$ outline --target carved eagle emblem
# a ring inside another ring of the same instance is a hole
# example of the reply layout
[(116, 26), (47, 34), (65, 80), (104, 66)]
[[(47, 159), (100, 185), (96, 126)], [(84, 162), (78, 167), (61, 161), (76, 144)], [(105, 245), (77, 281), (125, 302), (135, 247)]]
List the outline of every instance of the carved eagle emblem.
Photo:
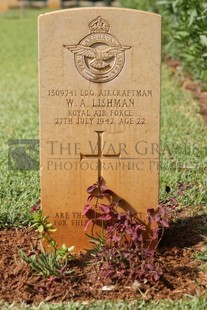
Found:
[(89, 63), (90, 66), (94, 68), (99, 70), (105, 68), (111, 65), (105, 61), (110, 59), (123, 52), (126, 50), (132, 48), (129, 46), (118, 46), (110, 47), (106, 49), (100, 49), (86, 46), (78, 44), (79, 45), (62, 45), (66, 48), (75, 54), (84, 56), (88, 58), (92, 59)]

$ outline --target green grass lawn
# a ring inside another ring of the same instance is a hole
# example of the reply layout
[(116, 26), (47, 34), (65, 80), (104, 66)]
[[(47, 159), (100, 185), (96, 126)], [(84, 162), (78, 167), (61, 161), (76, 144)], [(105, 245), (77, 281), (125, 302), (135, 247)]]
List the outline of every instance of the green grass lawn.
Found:
[[(0, 36), (1, 40), (0, 57), (0, 110), (1, 116), (0, 147), (0, 162), (1, 166), (0, 181), (0, 227), (28, 225), (30, 221), (30, 209), (40, 196), (39, 179), (39, 171), (22, 171), (8, 170), (8, 139), (38, 139), (38, 76), (37, 53), (37, 16), (42, 12), (38, 10), (26, 10), (23, 18), (20, 18), (19, 10), (14, 10), (0, 16)], [(191, 186), (184, 196), (179, 198), (180, 207), (189, 205), (193, 212), (206, 213), (207, 197), (206, 193), (207, 179), (206, 169), (207, 163), (207, 149), (206, 142), (207, 128), (202, 119), (198, 105), (187, 92), (181, 89), (169, 69), (163, 65), (162, 78), (162, 101), (161, 124), (161, 162), (160, 185), (160, 201), (165, 197), (165, 185), (171, 186), (173, 194), (177, 192), (177, 182), (182, 182)], [(153, 302), (148, 309), (204, 309), (204, 299), (194, 298), (184, 304), (177, 302), (160, 303), (156, 306)], [(80, 305), (76, 308), (70, 307), (56, 306), (52, 308), (44, 306), (44, 309), (82, 309)], [(135, 309), (146, 309), (146, 302), (141, 302)], [(102, 304), (96, 309), (113, 309)], [(35, 309), (43, 309), (42, 305), (41, 307)]]
[(162, 198), (165, 185), (169, 185), (175, 193), (177, 181), (179, 181), (192, 186), (190, 190), (187, 191), (180, 201), (181, 204), (194, 207), (198, 206), (202, 206), (203, 212), (207, 211), (206, 207), (207, 201), (206, 189), (207, 183), (207, 172), (206, 168), (207, 164), (207, 153), (206, 138), (207, 128), (203, 121), (202, 117), (200, 113), (200, 109), (197, 102), (193, 100), (191, 94), (185, 91), (179, 86), (175, 79), (166, 68), (163, 68), (162, 75), (162, 88), (161, 111), (161, 171), (160, 194), (160, 198)]
[(152, 301), (149, 303), (143, 300), (129, 302), (129, 301), (110, 302), (102, 301), (87, 303), (72, 302), (63, 304), (62, 303), (52, 304), (48, 304), (43, 302), (37, 306), (33, 306), (24, 304), (18, 304), (14, 303), (10, 305), (0, 302), (0, 306), (2, 306), (4, 310), (8, 309), (17, 310), (84, 310), (88, 309), (93, 310), (140, 310), (138, 309), (145, 310), (143, 309), (152, 310), (206, 310), (207, 302), (206, 298), (199, 297), (194, 297), (188, 296), (183, 300), (173, 301), (169, 300), (159, 301), (160, 302)]
[(4, 15), (0, 16), (0, 35), (1, 39), (0, 60), (1, 58), (0, 67), (1, 76), (0, 87), (0, 105), (1, 121), (0, 142), (1, 146), (0, 157), (1, 170), (0, 179), (0, 225), (18, 225), (27, 223), (29, 218), (29, 209), (36, 201), (39, 196), (39, 171), (18, 171), (8, 170), (8, 148), (7, 144), (9, 139), (38, 139), (38, 77), (37, 54), (37, 15), (41, 13), (38, 11), (25, 11), (25, 18), (20, 18), (19, 11), (13, 10)]

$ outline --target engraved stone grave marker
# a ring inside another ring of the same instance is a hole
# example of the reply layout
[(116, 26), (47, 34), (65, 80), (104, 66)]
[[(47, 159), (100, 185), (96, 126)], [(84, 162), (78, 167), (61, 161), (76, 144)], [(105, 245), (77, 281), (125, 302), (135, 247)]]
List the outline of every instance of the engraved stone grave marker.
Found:
[(8, 9), (8, 4), (7, 0), (1, 0), (0, 3), (0, 14), (2, 12), (6, 12)]
[(19, 6), (18, 0), (8, 0), (8, 4), (10, 8), (15, 8)]
[(48, 8), (53, 9), (57, 9), (61, 7), (61, 0), (49, 0), (47, 1), (48, 7)]
[(88, 239), (84, 234), (84, 226), (86, 218), (81, 214), (87, 198), (86, 189), (92, 184), (96, 182), (99, 176), (103, 177), (107, 185), (123, 202), (123, 209), (135, 210), (144, 222), (147, 208), (157, 207), (158, 197), (159, 176), (158, 172), (159, 152), (160, 82), (161, 28), (161, 19), (159, 15), (133, 10), (109, 8), (86, 8), (84, 9), (73, 9), (41, 15), (39, 19), (39, 57), (40, 79), (40, 128), (41, 150), (41, 180), (42, 206), (45, 214), (49, 215), (54, 226), (58, 229), (55, 236), (60, 244), (74, 245), (77, 251), (89, 246)]

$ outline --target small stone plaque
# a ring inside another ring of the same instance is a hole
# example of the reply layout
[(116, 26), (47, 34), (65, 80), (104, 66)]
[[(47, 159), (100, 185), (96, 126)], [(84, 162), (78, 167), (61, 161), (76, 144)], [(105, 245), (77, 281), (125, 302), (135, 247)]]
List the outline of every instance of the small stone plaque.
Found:
[(111, 8), (87, 8), (83, 9), (72, 9), (44, 14), (39, 17), (39, 58), (40, 80), (40, 129), (41, 151), (41, 180), (42, 206), (45, 214), (50, 216), (50, 220), (57, 229), (55, 236), (60, 244), (74, 245), (78, 251), (89, 247), (88, 239), (84, 234), (84, 227), (86, 219), (82, 214), (83, 208), (87, 199), (86, 189), (98, 180), (99, 175), (103, 177), (107, 185), (123, 202), (123, 208), (136, 211), (141, 220), (145, 221), (147, 208), (156, 208), (158, 201), (159, 175), (158, 165), (159, 161), (160, 92), (161, 36), (161, 17), (155, 14), (134, 10)]

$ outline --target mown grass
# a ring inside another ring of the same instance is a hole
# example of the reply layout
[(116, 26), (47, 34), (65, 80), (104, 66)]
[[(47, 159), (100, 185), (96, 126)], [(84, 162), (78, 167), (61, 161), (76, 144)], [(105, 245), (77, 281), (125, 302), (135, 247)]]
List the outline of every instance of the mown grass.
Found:
[[(27, 10), (22, 19), (17, 9), (0, 16), (0, 36), (1, 40), (0, 59), (0, 70), (1, 74), (0, 85), (0, 106), (1, 120), (0, 143), (0, 163), (1, 167), (0, 180), (0, 226), (14, 226), (27, 225), (30, 220), (30, 208), (40, 196), (39, 179), (39, 171), (22, 171), (8, 170), (8, 139), (38, 139), (38, 81), (37, 58), (37, 15), (42, 12), (38, 10)], [(198, 105), (192, 98), (190, 94), (180, 88), (169, 69), (163, 66), (162, 81), (161, 146), (160, 201), (165, 197), (165, 186), (169, 185), (172, 189), (172, 193), (177, 193), (177, 181), (192, 185), (191, 189), (186, 192), (185, 196), (179, 198), (180, 206), (190, 206), (194, 211), (198, 206), (201, 213), (205, 213), (207, 200), (206, 190), (207, 182), (206, 168), (207, 164), (206, 139), (207, 129), (202, 119)], [(130, 304), (125, 302), (113, 303), (98, 302), (90, 305), (90, 309), (206, 309), (207, 300), (200, 297), (190, 298), (186, 301), (175, 301), (152, 302), (147, 306), (145, 301)], [(18, 308), (14, 305), (3, 304), (3, 309), (86, 309), (84, 305), (75, 303), (66, 305), (50, 305), (42, 304), (36, 307), (23, 305)]]
[(207, 160), (207, 155), (206, 138), (207, 128), (203, 121), (198, 104), (194, 99), (193, 101), (191, 94), (183, 90), (178, 84), (170, 71), (163, 68), (162, 77), (161, 121), (161, 160), (160, 189), (161, 193), (160, 197), (162, 198), (164, 194), (165, 185), (169, 185), (172, 189), (172, 193), (176, 194), (177, 182), (181, 182), (186, 185), (190, 185), (191, 189), (186, 191), (184, 196), (179, 198), (180, 203), (186, 206), (192, 206), (192, 208), (198, 206), (203, 206), (203, 212), (206, 212), (207, 196), (206, 188), (207, 184), (207, 176), (206, 172)]
[(8, 139), (38, 139), (38, 86), (37, 47), (37, 24), (36, 19), (40, 11), (36, 10), (32, 11), (27, 9), (24, 13), (24, 18), (20, 18), (20, 14), (19, 10), (14, 10), (0, 16), (0, 35), (1, 39), (0, 60), (1, 58), (0, 67), (1, 76), (0, 83), (0, 108), (1, 120), (0, 143), (1, 147), (0, 156), (1, 173), (0, 176), (0, 226), (27, 224), (30, 217), (30, 208), (36, 201), (39, 196), (39, 171), (22, 171), (8, 170)]
[(84, 310), (88, 309), (93, 310), (144, 310), (144, 309), (151, 310), (157, 309), (158, 310), (184, 310), (182, 309), (189, 310), (206, 310), (207, 302), (207, 298), (197, 297), (193, 297), (189, 296), (184, 299), (176, 301), (168, 300), (158, 301), (153, 301), (149, 302), (139, 300), (131, 301), (121, 301), (117, 302), (111, 301), (86, 302), (82, 303), (80, 302), (76, 302), (53, 304), (48, 304), (43, 302), (38, 305), (29, 306), (25, 304), (18, 304), (14, 303), (11, 305), (4, 303), (0, 303), (0, 307), (2, 305), (4, 310), (10, 309), (15, 310)]

